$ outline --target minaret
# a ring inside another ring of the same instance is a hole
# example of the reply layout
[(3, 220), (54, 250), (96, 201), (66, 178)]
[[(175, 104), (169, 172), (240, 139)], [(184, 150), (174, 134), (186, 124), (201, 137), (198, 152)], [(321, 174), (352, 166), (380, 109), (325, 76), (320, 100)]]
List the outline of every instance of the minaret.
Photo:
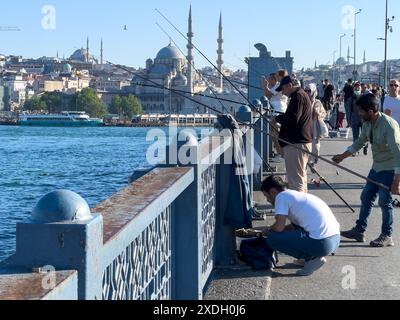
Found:
[(366, 52), (364, 49), (363, 63), (365, 64), (366, 62)]
[[(223, 35), (222, 16), (222, 11), (220, 15), (219, 26), (219, 36), (217, 41), (218, 43), (218, 48), (217, 52), (218, 54), (218, 58), (217, 63), (218, 69), (222, 74), (223, 70), (223, 63), (224, 65), (223, 56), (223, 52), (224, 54), (223, 47), (223, 42), (224, 44)], [(221, 73), (219, 76), (219, 87), (222, 91), (223, 87), (223, 77)]]
[(101, 39), (101, 43), (100, 58), (100, 64), (102, 67), (103, 63), (103, 39)]
[(194, 46), (193, 45), (193, 39), (194, 35), (192, 25), (192, 9), (190, 4), (189, 16), (188, 23), (188, 31), (187, 35), (188, 39), (187, 50), (188, 48), (188, 54), (187, 59), (188, 65), (187, 74), (189, 91), (192, 95), (193, 93), (193, 84), (194, 80), (193, 71), (194, 60), (193, 53)]
[(87, 41), (86, 56), (86, 61), (88, 64), (89, 60), (89, 37), (87, 37)]
[(315, 69), (317, 69), (317, 61), (315, 60), (314, 70)]

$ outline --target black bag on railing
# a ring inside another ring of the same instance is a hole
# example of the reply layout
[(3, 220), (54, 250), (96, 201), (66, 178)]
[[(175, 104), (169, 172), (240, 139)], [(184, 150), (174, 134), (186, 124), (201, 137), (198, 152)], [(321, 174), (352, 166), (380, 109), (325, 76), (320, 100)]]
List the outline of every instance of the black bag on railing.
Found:
[(241, 260), (245, 262), (249, 265), (255, 270), (265, 270), (263, 269), (271, 270), (277, 266), (278, 260), (276, 252), (269, 247), (264, 236), (259, 238), (254, 238), (242, 241), (240, 248), (240, 256)]

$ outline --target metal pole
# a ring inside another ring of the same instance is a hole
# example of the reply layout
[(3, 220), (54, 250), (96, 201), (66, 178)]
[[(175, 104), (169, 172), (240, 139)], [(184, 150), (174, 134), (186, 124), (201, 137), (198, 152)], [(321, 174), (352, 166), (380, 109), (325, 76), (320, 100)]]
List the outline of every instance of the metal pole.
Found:
[(356, 76), (356, 24), (357, 14), (355, 14), (354, 17), (354, 67), (353, 72), (355, 80), (358, 80)]
[[(342, 63), (340, 63), (339, 68), (339, 87), (342, 87)], [(347, 34), (342, 34), (340, 37), (340, 60), (342, 57), (342, 41), (343, 37), (347, 36), (345, 35)]]
[(384, 70), (384, 74), (383, 85), (385, 90), (387, 90), (388, 71), (387, 55), (388, 39), (388, 24), (389, 26), (388, 17), (388, 0), (386, 0), (386, 5), (385, 24), (385, 45)]
[(356, 40), (357, 34), (356, 35), (357, 19), (357, 15), (363, 10), (359, 9), (354, 15), (354, 72), (353, 70), (355, 80), (359, 80), (357, 78), (357, 72), (356, 68), (357, 60), (356, 54), (357, 54), (356, 46), (357, 44)]

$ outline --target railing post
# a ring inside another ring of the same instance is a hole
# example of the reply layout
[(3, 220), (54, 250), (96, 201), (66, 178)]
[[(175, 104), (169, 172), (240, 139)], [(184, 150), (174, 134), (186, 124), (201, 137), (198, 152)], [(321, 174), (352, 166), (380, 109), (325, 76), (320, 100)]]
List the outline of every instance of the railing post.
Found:
[[(254, 180), (253, 172), (254, 166), (254, 154), (255, 146), (254, 129), (251, 127), (249, 127), (247, 132), (243, 137), (244, 149), (246, 153), (246, 163), (248, 171), (249, 187), (250, 187), (251, 197), (253, 200)], [(248, 123), (252, 125), (254, 124), (254, 118), (253, 113), (249, 106), (247, 111), (243, 108), (240, 109), (236, 116), (237, 119), (242, 122)]]
[(83, 300), (102, 300), (102, 282), (103, 266), (101, 257), (103, 245), (103, 221), (102, 216), (92, 216), (86, 201), (76, 194), (65, 190), (60, 190), (47, 195), (40, 200), (33, 211), (31, 223), (21, 223), (17, 225), (17, 239), (16, 254), (6, 262), (11, 267), (18, 267), (32, 269), (46, 267), (53, 268), (58, 271), (65, 270), (78, 270), (78, 299)]
[[(221, 163), (217, 165), (217, 203), (216, 226), (216, 260), (215, 262), (217, 266), (228, 266), (236, 264), (235, 256), (236, 258), (236, 247), (235, 228), (225, 223), (226, 215), (228, 214), (227, 209), (229, 195), (227, 191), (226, 181), (229, 181), (229, 177), (232, 173), (232, 164), (225, 164), (222, 156)], [(226, 153), (228, 154), (232, 154), (232, 146)]]
[[(228, 266), (236, 264), (236, 245), (235, 228), (225, 222), (230, 213), (228, 210), (228, 202), (229, 196), (226, 183), (230, 180), (229, 176), (235, 174), (235, 170), (232, 170), (232, 159), (227, 158), (233, 156), (232, 145), (221, 157), (220, 164), (217, 165), (217, 197), (216, 234), (216, 265), (223, 266)], [(251, 124), (253, 123), (253, 115), (250, 108), (246, 106), (242, 106), (236, 116), (239, 121)], [(247, 133), (243, 137), (243, 141), (247, 151), (254, 149), (254, 131), (250, 128)], [(252, 172), (249, 172), (249, 184), (251, 195), (253, 194), (253, 177)], [(249, 152), (251, 153), (246, 155), (248, 158), (246, 164), (250, 163), (251, 164), (249, 169), (252, 170), (253, 162), (253, 152)]]
[[(172, 209), (172, 254), (173, 264), (172, 268), (173, 272), (172, 291), (174, 300), (202, 300), (203, 296), (203, 291), (201, 279), (202, 247), (201, 234), (201, 213), (200, 208), (201, 198), (199, 184), (199, 160), (197, 138), (193, 137), (187, 136), (187, 142), (174, 141), (167, 149), (167, 165), (172, 166), (192, 166), (194, 170), (195, 179), (189, 187), (174, 201)], [(183, 161), (183, 158), (184, 158), (191, 161)]]

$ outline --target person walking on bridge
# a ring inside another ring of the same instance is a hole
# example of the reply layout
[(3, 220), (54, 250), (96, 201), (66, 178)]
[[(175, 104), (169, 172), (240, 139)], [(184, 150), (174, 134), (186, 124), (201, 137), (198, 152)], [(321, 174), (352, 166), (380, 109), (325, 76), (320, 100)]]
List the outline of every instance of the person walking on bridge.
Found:
[(369, 179), (387, 186), (388, 189), (381, 188), (372, 182), (367, 183), (361, 195), (361, 206), (359, 219), (352, 230), (341, 233), (343, 237), (361, 242), (366, 242), (365, 233), (368, 226), (368, 220), (372, 212), (375, 201), (379, 194), (379, 205), (381, 208), (383, 216), (381, 235), (369, 244), (373, 247), (390, 247), (395, 245), (392, 238), (393, 230), (393, 203), (392, 194), (400, 195), (400, 131), (398, 123), (393, 119), (379, 111), (379, 101), (377, 97), (371, 93), (361, 96), (357, 102), (358, 109), (360, 116), (364, 121), (361, 134), (358, 140), (344, 153), (333, 158), (336, 163), (340, 163), (348, 157), (362, 149), (365, 144), (369, 141), (372, 146), (373, 160), (373, 167), (369, 174)]

